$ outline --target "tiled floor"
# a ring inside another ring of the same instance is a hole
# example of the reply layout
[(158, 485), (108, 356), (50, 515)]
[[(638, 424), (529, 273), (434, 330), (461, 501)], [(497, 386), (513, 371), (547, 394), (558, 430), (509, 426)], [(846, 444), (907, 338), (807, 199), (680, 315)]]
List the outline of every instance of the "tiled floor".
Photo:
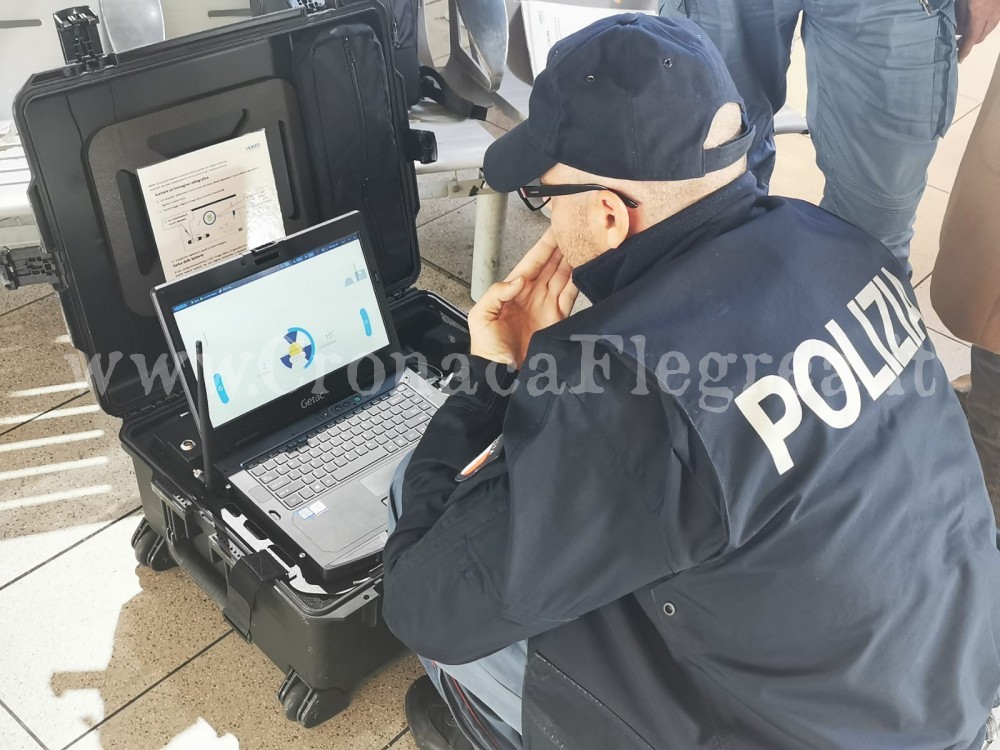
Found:
[[(43, 288), (0, 294), (0, 750), (62, 749), (189, 750), (315, 748), (353, 750), (414, 749), (402, 712), (402, 694), (419, 669), (413, 657), (402, 658), (362, 684), (349, 710), (315, 730), (304, 730), (286, 721), (274, 695), (282, 676), (259, 651), (232, 634), (215, 605), (177, 569), (159, 575), (137, 567), (128, 541), (138, 521), (138, 502), (130, 463), (118, 447), (118, 421), (103, 414), (85, 387), (62, 322), (57, 298)], [(949, 336), (927, 304), (928, 281), (936, 253), (938, 232), (955, 172), (1000, 48), (999, 32), (963, 66), (959, 118), (941, 147), (930, 172), (931, 185), (920, 208), (913, 251), (914, 275), (928, 326), (951, 375), (968, 371), (968, 346)], [(470, 255), (475, 211), (472, 201), (444, 200), (426, 204), (418, 222), (425, 267), (419, 283), (468, 309)], [(780, 139), (775, 192), (818, 201), (823, 185), (808, 137), (786, 136)], [(545, 223), (511, 200), (503, 271), (542, 233)], [(799, 53), (792, 70), (790, 102), (801, 108), (806, 100)]]

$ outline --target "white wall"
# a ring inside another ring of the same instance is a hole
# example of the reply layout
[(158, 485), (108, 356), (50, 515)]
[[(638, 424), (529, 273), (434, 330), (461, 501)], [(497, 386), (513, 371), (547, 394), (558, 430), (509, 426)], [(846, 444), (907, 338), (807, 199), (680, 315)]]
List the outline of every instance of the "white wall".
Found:
[[(243, 20), (249, 16), (249, 0), (161, 0), (164, 16), (167, 38), (173, 38)], [(228, 15), (235, 11), (243, 12), (247, 15), (237, 16)]]

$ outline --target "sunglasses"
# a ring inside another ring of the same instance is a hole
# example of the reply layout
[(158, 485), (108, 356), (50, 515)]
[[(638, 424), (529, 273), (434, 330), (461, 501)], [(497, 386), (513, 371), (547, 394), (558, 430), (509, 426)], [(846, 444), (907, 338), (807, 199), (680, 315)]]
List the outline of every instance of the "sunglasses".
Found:
[(637, 208), (640, 204), (617, 191), (607, 187), (595, 184), (557, 185), (546, 185), (536, 184), (524, 186), (518, 189), (518, 194), (527, 207), (532, 211), (537, 211), (544, 207), (553, 197), (577, 194), (594, 191), (608, 191), (614, 194), (622, 200), (628, 208)]

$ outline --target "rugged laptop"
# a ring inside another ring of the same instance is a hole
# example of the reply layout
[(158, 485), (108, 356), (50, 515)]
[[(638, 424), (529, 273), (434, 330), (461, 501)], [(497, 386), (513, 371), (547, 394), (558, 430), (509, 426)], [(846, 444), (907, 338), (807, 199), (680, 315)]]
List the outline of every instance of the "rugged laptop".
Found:
[(272, 523), (316, 562), (324, 578), (385, 545), (386, 500), (391, 479), (402, 456), (414, 445), (444, 396), (406, 367), (359, 212), (355, 212), (297, 233), (266, 248), (155, 288), (152, 293), (192, 410), (196, 414), (195, 342), (202, 341), (215, 468)]

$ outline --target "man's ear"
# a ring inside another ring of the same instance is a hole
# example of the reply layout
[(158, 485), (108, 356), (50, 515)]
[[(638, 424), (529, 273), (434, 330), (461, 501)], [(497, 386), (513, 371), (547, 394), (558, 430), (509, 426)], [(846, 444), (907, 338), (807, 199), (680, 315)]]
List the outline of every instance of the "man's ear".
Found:
[(627, 207), (619, 196), (610, 191), (600, 191), (595, 193), (594, 210), (596, 214), (595, 229), (599, 236), (594, 238), (599, 240), (599, 244), (610, 249), (615, 249), (621, 245), (630, 234), (631, 224), (631, 218)]

